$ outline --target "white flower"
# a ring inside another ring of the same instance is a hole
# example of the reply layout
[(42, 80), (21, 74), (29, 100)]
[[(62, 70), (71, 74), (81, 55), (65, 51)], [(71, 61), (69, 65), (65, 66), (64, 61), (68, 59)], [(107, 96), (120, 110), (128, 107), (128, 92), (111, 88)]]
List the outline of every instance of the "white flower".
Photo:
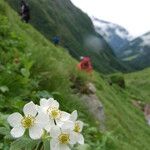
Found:
[(14, 138), (18, 138), (24, 135), (26, 129), (29, 129), (29, 136), (33, 139), (37, 139), (41, 138), (41, 137), (43, 133), (43, 128), (46, 123), (47, 119), (44, 115), (44, 114), (41, 113), (37, 115), (37, 107), (33, 102), (29, 102), (24, 106), (23, 111), (25, 116), (24, 117), (19, 113), (17, 112), (10, 115), (7, 120), (8, 120), (8, 123), (14, 128), (11, 130), (11, 134)]
[(80, 144), (84, 144), (84, 138), (82, 134), (81, 134), (83, 127), (83, 122), (78, 120), (77, 119), (78, 115), (76, 110), (72, 112), (70, 116), (70, 121), (67, 121), (66, 124), (63, 125), (63, 128), (66, 128), (71, 127), (71, 123), (73, 123), (73, 134), (75, 138), (75, 141)]
[(53, 126), (51, 129), (51, 133), (50, 131), (51, 135), (52, 139), (51, 138), (50, 144), (51, 150), (70, 150), (70, 147), (68, 146), (73, 146), (76, 142), (74, 137), (72, 133), (72, 131), (61, 128), (60, 128), (57, 126)]
[(59, 103), (55, 100), (52, 98), (47, 99), (43, 98), (40, 101), (39, 112), (42, 112), (46, 114), (49, 118), (49, 124), (47, 124), (47, 126), (45, 128), (49, 133), (50, 131), (51, 126), (57, 125), (60, 126), (67, 120), (69, 119), (70, 115), (70, 114), (60, 110), (59, 107)]

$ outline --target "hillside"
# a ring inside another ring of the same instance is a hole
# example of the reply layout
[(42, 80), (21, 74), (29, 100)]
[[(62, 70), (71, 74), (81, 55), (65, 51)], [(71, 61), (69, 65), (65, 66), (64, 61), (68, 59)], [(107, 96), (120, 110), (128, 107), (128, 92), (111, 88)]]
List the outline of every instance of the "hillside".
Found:
[[(115, 72), (117, 70), (125, 71), (129, 69), (124, 66), (124, 64), (119, 61), (114, 55), (113, 51), (112, 50), (105, 40), (104, 40), (102, 36), (96, 33), (93, 25), (92, 22), (88, 16), (79, 9), (72, 4), (70, 0), (46, 0), (42, 1), (42, 0), (37, 1), (33, 0), (28, 0), (31, 10), (31, 24), (39, 31), (48, 39), (51, 41), (53, 36), (57, 35), (61, 37), (61, 45), (69, 50), (70, 54), (79, 61), (81, 55), (82, 56), (90, 56), (92, 60), (94, 67), (99, 71), (105, 73)], [(7, 0), (10, 4), (17, 12), (20, 10), (19, 5), (19, 1), (17, 0)]]
[(109, 22), (98, 19), (93, 17), (92, 20), (94, 24), (96, 31), (104, 37), (104, 38), (109, 44), (113, 50), (114, 52), (117, 56), (118, 57), (120, 57), (122, 53), (123, 53), (122, 48), (129, 44), (129, 43), (132, 38), (130, 34), (129, 34), (127, 30), (119, 25)]
[(149, 32), (141, 36), (134, 39), (135, 40), (130, 41), (128, 45), (127, 45), (123, 48), (124, 53), (122, 55), (123, 60), (132, 66), (133, 68), (138, 69), (144, 69), (145, 67), (149, 67), (150, 65), (150, 57), (149, 59), (150, 51), (150, 34)]
[[(39, 98), (52, 96), (60, 102), (61, 108), (68, 112), (72, 112), (75, 109), (79, 111), (79, 118), (85, 123), (84, 130), (84, 134), (86, 146), (85, 150), (131, 150), (149, 150), (150, 142), (150, 127), (147, 125), (142, 112), (132, 105), (132, 98), (141, 99), (144, 101), (149, 102), (148, 96), (149, 90), (149, 82), (144, 82), (145, 86), (142, 90), (143, 78), (148, 80), (149, 70), (145, 71), (145, 73), (140, 72), (125, 75), (125, 79), (127, 84), (125, 90), (115, 84), (111, 85), (108, 83), (108, 79), (105, 75), (94, 72), (92, 76), (88, 76), (87, 74), (80, 72), (76, 70), (77, 61), (71, 57), (65, 49), (60, 47), (56, 47), (35, 29), (30, 25), (22, 23), (16, 12), (14, 12), (4, 0), (0, 0), (0, 48), (1, 52), (0, 59), (0, 74), (1, 72), (0, 81), (0, 149), (5, 150), (21, 150), (14, 147), (19, 145), (19, 141), (14, 141), (9, 134), (10, 128), (6, 120), (9, 114), (16, 111), (21, 111), (24, 104), (32, 99), (36, 103), (38, 103)], [(69, 78), (73, 76), (78, 77), (83, 86), (87, 82), (92, 82), (97, 89), (96, 94), (103, 104), (105, 112), (106, 120), (105, 124), (106, 130), (105, 132), (99, 131), (98, 124), (99, 124), (89, 112), (89, 111), (80, 100), (80, 96), (73, 93), (75, 92), (70, 88), (73, 83)], [(25, 140), (21, 149), (32, 150), (28, 148), (29, 144), (33, 144), (33, 148), (38, 141), (31, 143)], [(142, 82), (137, 83), (137, 79)], [(136, 87), (138, 91), (134, 91)], [(74, 150), (82, 150), (77, 148)]]
[[(70, 56), (65, 49), (61, 48), (62, 47), (57, 48), (32, 27), (21, 22), (18, 16), (4, 1), (0, 1), (0, 49), (1, 53), (0, 58), (0, 70), (1, 74), (0, 79), (0, 128), (0, 149), (5, 150), (10, 150), (10, 144), (12, 143), (11, 149), (17, 150), (18, 149), (14, 146), (18, 144), (13, 143), (14, 139), (7, 133), (11, 130), (6, 120), (9, 114), (14, 112), (21, 111), (24, 104), (31, 100), (32, 100), (36, 103), (38, 103), (40, 97), (45, 97), (47, 98), (52, 96), (59, 101), (62, 108), (66, 111), (71, 112), (75, 109), (79, 111), (79, 115), (85, 122), (89, 128), (87, 135), (87, 138), (94, 138), (91, 136), (95, 131), (91, 131), (92, 127), (97, 131), (97, 126), (95, 122), (84, 106), (80, 102), (78, 96), (74, 95), (70, 87), (73, 83), (70, 82), (71, 75), (79, 76), (84, 81), (88, 80), (84, 74), (78, 74), (76, 67), (77, 62), (73, 59)], [(35, 140), (34, 144), (33, 146), (39, 142)], [(21, 147), (28, 146), (28, 144), (26, 144)], [(5, 131), (3, 127), (6, 127)], [(31, 142), (30, 140), (25, 142)], [(100, 133), (96, 134), (99, 136)]]

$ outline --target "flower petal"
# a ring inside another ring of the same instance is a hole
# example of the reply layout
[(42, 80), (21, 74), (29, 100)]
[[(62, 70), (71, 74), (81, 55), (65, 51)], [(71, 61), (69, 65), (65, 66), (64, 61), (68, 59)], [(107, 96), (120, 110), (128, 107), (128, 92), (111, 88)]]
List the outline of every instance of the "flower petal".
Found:
[(60, 144), (59, 146), (59, 150), (69, 150), (71, 149), (67, 146), (69, 145)]
[(50, 142), (50, 150), (61, 150), (59, 148), (59, 144), (58, 140), (54, 139), (51, 139)]
[(24, 106), (23, 111), (25, 115), (26, 116), (30, 115), (34, 117), (35, 115), (36, 117), (37, 111), (37, 107), (32, 101), (28, 103)]
[(78, 132), (81, 132), (83, 128), (84, 123), (81, 121), (76, 121), (75, 124), (76, 122), (79, 126), (80, 127), (80, 131)]
[(25, 132), (25, 128), (21, 127), (23, 126), (17, 126), (19, 127), (15, 127), (11, 130), (11, 134), (14, 138), (18, 138), (22, 136), (23, 136), (24, 132)]
[(63, 129), (68, 129), (73, 130), (74, 128), (74, 122), (70, 121), (65, 121), (67, 122), (63, 123), (64, 124), (60, 127)]
[(80, 144), (84, 144), (84, 139), (83, 135), (79, 133), (78, 136), (78, 143)]
[(10, 125), (10, 126), (15, 127), (16, 126), (20, 126), (21, 125), (21, 121), (23, 117), (22, 116), (21, 114), (16, 112), (16, 113), (11, 114), (7, 119), (7, 120)]
[(61, 131), (59, 127), (57, 126), (53, 126), (51, 129), (50, 135), (52, 136), (50, 137), (57, 138), (58, 138), (58, 137), (61, 133)]
[(68, 142), (72, 145), (76, 144), (77, 142), (77, 140), (78, 134), (74, 132), (70, 132), (70, 142)]
[(45, 107), (49, 106), (50, 105), (50, 101), (49, 100), (45, 98), (41, 98), (40, 101), (40, 106)]
[(68, 145), (61, 144), (56, 140), (52, 139), (50, 142), (50, 144), (51, 150), (70, 150), (70, 147), (69, 149)]
[(50, 132), (51, 128), (51, 127), (55, 126), (54, 120), (49, 119), (48, 123), (45, 125), (44, 129), (48, 132)]
[(49, 107), (47, 106), (45, 107), (41, 106), (37, 106), (37, 109), (38, 113), (43, 113), (47, 114), (47, 111)]
[(78, 115), (77, 110), (76, 110), (72, 112), (70, 118), (71, 121), (75, 122), (77, 119)]
[(43, 113), (39, 113), (36, 117), (36, 125), (37, 123), (39, 127), (40, 126), (42, 128), (44, 128), (49, 122), (49, 116), (47, 114)]
[(70, 119), (70, 114), (66, 112), (62, 111), (61, 112), (61, 116), (60, 120), (62, 121), (66, 121)]
[(32, 139), (37, 140), (35, 139), (40, 139), (41, 138), (43, 133), (43, 129), (37, 125), (35, 125), (29, 129), (29, 135), (31, 138)]
[(49, 100), (50, 106), (50, 107), (54, 107), (58, 109), (59, 107), (59, 103), (55, 100), (52, 98), (47, 99)]
[(48, 124), (46, 124), (44, 128), (47, 132), (50, 132), (51, 130), (51, 126)]
[(64, 123), (65, 122), (58, 119), (55, 120), (57, 126), (59, 126), (61, 128)]

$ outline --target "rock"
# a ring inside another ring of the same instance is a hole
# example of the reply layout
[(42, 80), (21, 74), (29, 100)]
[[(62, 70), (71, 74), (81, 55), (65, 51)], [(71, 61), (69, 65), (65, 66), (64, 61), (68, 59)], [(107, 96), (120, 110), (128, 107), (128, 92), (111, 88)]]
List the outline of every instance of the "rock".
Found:
[(146, 120), (149, 126), (150, 124), (150, 104), (145, 104), (141, 101), (133, 100), (132, 103), (133, 105), (145, 113), (144, 114)]
[(96, 89), (94, 85), (92, 83), (88, 83), (87, 86), (89, 90), (89, 93), (94, 94), (96, 93)]
[(133, 100), (132, 103), (134, 106), (142, 111), (144, 111), (144, 109), (143, 102), (142, 102), (138, 100)]
[(80, 99), (87, 108), (89, 111), (95, 118), (100, 125), (100, 129), (103, 130), (105, 130), (105, 126), (104, 124), (105, 118), (103, 106), (99, 99), (96, 95), (96, 88), (93, 83), (88, 82), (83, 84), (79, 78), (71, 78), (71, 80), (73, 84), (71, 87), (78, 96), (79, 94)]
[(87, 94), (92, 94), (96, 93), (96, 89), (94, 85), (93, 84), (88, 82), (88, 83), (84, 81), (79, 77), (71, 76), (70, 79), (71, 83), (72, 81), (71, 90), (72, 88), (74, 93)]
[(105, 130), (105, 126), (104, 124), (105, 118), (103, 105), (102, 104), (98, 98), (95, 94), (91, 94), (87, 95), (83, 94), (85, 95), (80, 95), (80, 98), (81, 100), (88, 109), (89, 111), (95, 118), (100, 124), (100, 128), (101, 130)]

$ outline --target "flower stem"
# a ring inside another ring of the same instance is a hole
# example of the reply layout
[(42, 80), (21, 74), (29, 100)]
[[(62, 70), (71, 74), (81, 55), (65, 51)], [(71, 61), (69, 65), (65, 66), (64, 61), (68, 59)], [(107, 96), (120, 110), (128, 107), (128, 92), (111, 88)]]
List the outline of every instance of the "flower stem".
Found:
[(41, 144), (43, 142), (39, 141), (35, 149), (36, 150), (40, 150)]
[(54, 121), (55, 125), (57, 125), (55, 118)]

